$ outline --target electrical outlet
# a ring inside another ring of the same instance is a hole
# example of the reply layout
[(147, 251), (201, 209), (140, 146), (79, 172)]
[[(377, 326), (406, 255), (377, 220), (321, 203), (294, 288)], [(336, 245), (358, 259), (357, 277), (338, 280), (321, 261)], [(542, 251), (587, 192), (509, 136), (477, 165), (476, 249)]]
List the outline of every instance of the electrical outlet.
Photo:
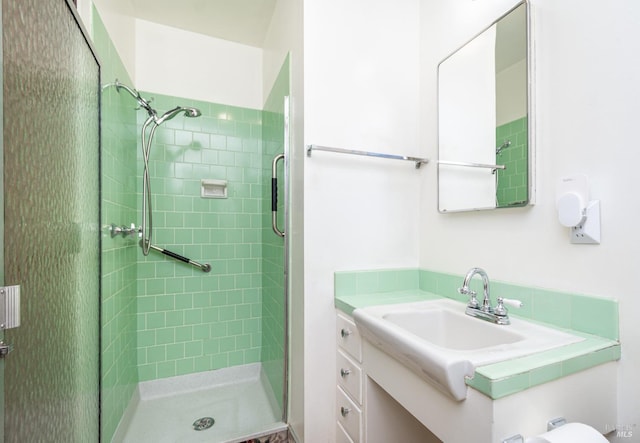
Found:
[(570, 228), (570, 242), (574, 244), (600, 244), (601, 229), (600, 228), (600, 200), (590, 201), (585, 211), (586, 219), (578, 225)]

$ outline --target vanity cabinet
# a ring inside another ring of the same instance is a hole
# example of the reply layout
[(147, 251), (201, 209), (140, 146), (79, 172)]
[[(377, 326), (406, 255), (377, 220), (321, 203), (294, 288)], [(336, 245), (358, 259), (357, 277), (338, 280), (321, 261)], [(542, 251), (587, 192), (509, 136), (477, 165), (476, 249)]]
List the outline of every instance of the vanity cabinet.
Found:
[(355, 324), (349, 316), (339, 312), (336, 321), (337, 354), (336, 359), (336, 440), (340, 443), (355, 443), (364, 442), (363, 431), (363, 382), (362, 359), (362, 341)]
[[(522, 388), (512, 381), (523, 379), (527, 382), (548, 372), (547, 366), (535, 367), (522, 374), (522, 365), (533, 357), (523, 357), (513, 371), (494, 382), (493, 397), (469, 385), (463, 402), (456, 400), (398, 360), (361, 335), (353, 318), (339, 310), (336, 319), (336, 364), (335, 368), (336, 392), (335, 414), (336, 420), (336, 443), (386, 443), (393, 441), (431, 443), (460, 443), (474, 441), (497, 443), (517, 434), (531, 436), (544, 432), (544, 424), (553, 418), (560, 417), (589, 424), (604, 433), (616, 419), (616, 362), (604, 353), (599, 354), (603, 362), (593, 366), (577, 367), (586, 357), (593, 358), (592, 354), (583, 354), (585, 348), (598, 349), (603, 346), (596, 337), (587, 338), (593, 342), (579, 342), (574, 350), (569, 349), (571, 345), (564, 346), (565, 359), (551, 367), (562, 375), (546, 382)], [(476, 377), (492, 369), (489, 365), (476, 368)], [(461, 428), (457, 423), (466, 423)], [(559, 354), (555, 351), (550, 358)]]
[(336, 319), (336, 331), (337, 349), (335, 374), (336, 380), (336, 443), (387, 443), (393, 441), (431, 443), (442, 443), (433, 434), (389, 395), (372, 379), (368, 377), (365, 367), (365, 350), (368, 344), (362, 339), (353, 318), (339, 310)]

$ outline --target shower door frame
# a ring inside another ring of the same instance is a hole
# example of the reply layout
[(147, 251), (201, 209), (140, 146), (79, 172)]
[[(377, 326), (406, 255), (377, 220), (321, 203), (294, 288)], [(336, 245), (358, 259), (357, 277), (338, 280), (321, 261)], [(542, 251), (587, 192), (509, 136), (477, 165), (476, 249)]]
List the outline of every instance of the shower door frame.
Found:
[[(4, 90), (4, 55), (3, 48), (2, 3), (0, 3), (0, 99), (0, 208), (2, 208), (2, 217), (0, 217), (0, 286), (5, 286), (4, 258), (4, 122), (4, 98), (3, 94)], [(4, 418), (5, 414), (4, 401), (4, 382), (5, 362), (4, 358), (0, 360), (0, 443), (4, 443), (5, 439), (5, 422)], [(0, 328), (0, 340), (4, 341), (4, 330)]]
[(283, 255), (284, 279), (283, 286), (284, 308), (284, 341), (283, 366), (282, 419), (283, 423), (288, 423), (289, 376), (289, 329), (290, 325), (289, 318), (289, 249), (290, 245), (289, 240), (290, 224), (289, 220), (290, 210), (289, 174), (290, 164), (290, 83), (289, 85), (289, 92), (284, 98), (284, 138), (283, 143), (284, 165), (284, 217), (285, 223)]

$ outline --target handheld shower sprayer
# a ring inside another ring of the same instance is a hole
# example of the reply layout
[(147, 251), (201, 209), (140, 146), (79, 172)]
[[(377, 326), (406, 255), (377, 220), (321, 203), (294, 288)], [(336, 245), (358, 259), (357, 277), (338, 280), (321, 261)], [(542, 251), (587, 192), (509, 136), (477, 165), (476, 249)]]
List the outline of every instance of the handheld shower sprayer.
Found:
[[(201, 116), (201, 112), (198, 108), (178, 106), (166, 112), (159, 118), (157, 111), (150, 106), (150, 101), (143, 98), (138, 91), (126, 85), (121, 83), (116, 79), (114, 83), (110, 83), (103, 86), (103, 90), (110, 86), (115, 86), (118, 93), (122, 89), (129, 93), (138, 103), (141, 107), (146, 110), (149, 116), (142, 126), (141, 135), (143, 159), (144, 166), (143, 175), (142, 208), (141, 241), (142, 252), (146, 256), (152, 247), (152, 233), (153, 229), (151, 204), (152, 196), (150, 185), (149, 164), (150, 150), (154, 134), (157, 128), (164, 122), (173, 118), (183, 112), (186, 117), (193, 118)], [(151, 128), (147, 137), (147, 129), (151, 124)]]
[[(190, 118), (199, 117), (201, 114), (200, 110), (190, 107), (184, 107), (178, 106), (166, 112), (160, 117), (158, 117), (156, 111), (152, 109), (153, 112), (149, 112), (149, 116), (143, 125), (141, 133), (144, 168), (143, 175), (143, 190), (142, 213), (142, 240), (141, 244), (143, 255), (148, 255), (149, 250), (153, 248), (152, 241), (152, 234), (153, 228), (151, 203), (152, 197), (150, 185), (149, 164), (149, 160), (152, 141), (156, 130), (162, 123), (173, 118), (181, 113)], [(147, 127), (152, 124), (148, 139), (146, 139), (146, 135)]]
[(161, 125), (163, 122), (171, 119), (182, 112), (184, 112), (185, 116), (190, 118), (199, 117), (201, 114), (200, 110), (196, 109), (197, 108), (185, 107), (178, 106), (164, 113), (161, 117), (157, 118), (157, 116), (154, 120), (157, 125)]

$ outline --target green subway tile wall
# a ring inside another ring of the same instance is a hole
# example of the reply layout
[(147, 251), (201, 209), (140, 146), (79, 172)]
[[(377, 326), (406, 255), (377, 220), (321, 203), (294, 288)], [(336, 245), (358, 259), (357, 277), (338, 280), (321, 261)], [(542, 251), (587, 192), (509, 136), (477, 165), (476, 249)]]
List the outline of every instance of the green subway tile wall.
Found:
[[(261, 242), (263, 201), (262, 164), (262, 111), (173, 97), (145, 92), (142, 96), (154, 98), (153, 104), (160, 114), (179, 105), (199, 108), (203, 115), (197, 118), (188, 118), (180, 115), (162, 125), (157, 131), (151, 148), (150, 167), (153, 213), (153, 244), (212, 266), (211, 273), (205, 272), (152, 251), (146, 258), (138, 247), (137, 351), (139, 380), (144, 381), (258, 362), (261, 358), (262, 326), (261, 260), (263, 247)], [(227, 180), (228, 184), (228, 199), (200, 198), (201, 179)], [(141, 192), (142, 159), (141, 150), (138, 145), (137, 187), (139, 196)], [(143, 113), (138, 113), (139, 128), (146, 117)]]
[[(283, 407), (284, 371), (285, 341), (285, 303), (284, 256), (284, 240), (273, 232), (271, 217), (271, 185), (272, 161), (276, 155), (283, 153), (284, 147), (284, 101), (289, 92), (289, 61), (288, 56), (283, 65), (266, 102), (263, 114), (263, 156), (263, 189), (262, 204), (264, 210), (262, 216), (262, 240), (263, 244), (262, 271), (263, 300), (262, 309), (262, 354), (261, 358), (263, 369), (272, 388), (281, 411)], [(277, 222), (279, 229), (284, 230), (284, 161), (279, 161), (277, 166), (278, 192)]]
[[(138, 223), (136, 187), (136, 161), (137, 143), (136, 102), (127, 94), (119, 94), (114, 87), (106, 87), (102, 94), (101, 122), (102, 140), (101, 163), (102, 248), (101, 255), (102, 264), (101, 337), (101, 441), (110, 442), (137, 384), (136, 323), (136, 280), (137, 246), (135, 240), (119, 237), (111, 239), (106, 228), (109, 224), (126, 225)], [(93, 9), (93, 43), (102, 61), (102, 84), (113, 82), (116, 78), (131, 86), (131, 81), (109, 37), (98, 13)]]
[(506, 170), (497, 170), (497, 189), (496, 194), (498, 207), (521, 205), (527, 201), (528, 197), (528, 140), (527, 117), (523, 117), (497, 127), (496, 130), (496, 142), (498, 146), (507, 140), (511, 141), (511, 145), (496, 155), (496, 164), (505, 164)]

